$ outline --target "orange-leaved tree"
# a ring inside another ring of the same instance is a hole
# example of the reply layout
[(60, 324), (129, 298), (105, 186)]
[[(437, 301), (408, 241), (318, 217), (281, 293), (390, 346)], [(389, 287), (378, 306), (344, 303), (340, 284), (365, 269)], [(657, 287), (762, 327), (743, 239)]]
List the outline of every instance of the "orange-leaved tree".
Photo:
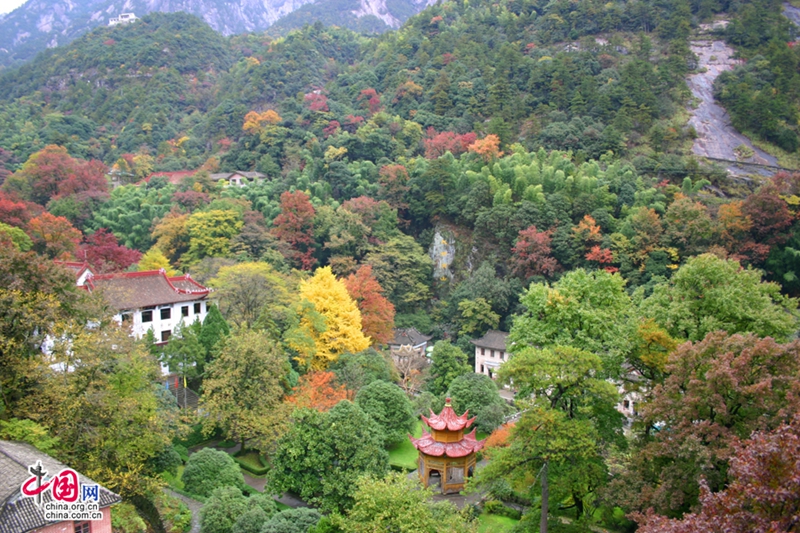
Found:
[(344, 280), (345, 287), (350, 295), (357, 304), (361, 313), (362, 323), (362, 332), (372, 339), (373, 344), (387, 344), (392, 338), (392, 332), (394, 325), (395, 309), (392, 303), (383, 296), (383, 289), (373, 274), (371, 265), (362, 265), (357, 271)]
[(309, 408), (324, 412), (329, 410), (342, 400), (352, 399), (352, 393), (343, 385), (336, 385), (335, 380), (335, 374), (331, 372), (311, 372), (301, 377), (297, 386), (293, 388), (293, 394), (285, 400), (297, 408)]

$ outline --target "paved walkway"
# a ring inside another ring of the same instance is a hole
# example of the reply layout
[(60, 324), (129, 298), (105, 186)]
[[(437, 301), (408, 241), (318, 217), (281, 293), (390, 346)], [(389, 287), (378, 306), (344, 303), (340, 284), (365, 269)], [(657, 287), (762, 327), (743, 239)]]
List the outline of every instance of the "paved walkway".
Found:
[(187, 505), (190, 510), (192, 515), (191, 528), (190, 533), (200, 533), (200, 510), (203, 506), (202, 502), (198, 501), (176, 492), (168, 488), (163, 488), (164, 492), (169, 495), (180, 500)]

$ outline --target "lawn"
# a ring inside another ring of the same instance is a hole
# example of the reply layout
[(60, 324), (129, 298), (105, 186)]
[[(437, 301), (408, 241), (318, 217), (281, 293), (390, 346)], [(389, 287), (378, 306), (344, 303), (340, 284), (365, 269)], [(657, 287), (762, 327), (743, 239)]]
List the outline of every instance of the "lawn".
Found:
[(478, 529), (478, 533), (497, 533), (510, 532), (512, 528), (516, 525), (518, 521), (504, 516), (483, 513), (478, 518), (479, 525)]
[[(401, 467), (408, 470), (415, 470), (417, 467), (418, 453), (412, 444), (410, 440), (406, 438), (403, 442), (388, 449), (390, 464)], [(419, 438), (422, 434), (422, 425), (421, 421), (417, 421), (413, 431), (414, 438)]]
[(160, 474), (162, 478), (171, 487), (180, 490), (184, 490), (184, 485), (182, 480), (182, 476), (185, 466), (180, 464), (177, 471), (177, 476), (173, 476), (169, 473), (163, 472)]
[(248, 451), (247, 453), (235, 456), (240, 460), (255, 469), (263, 469), (264, 467), (259, 458), (259, 453), (255, 451)]

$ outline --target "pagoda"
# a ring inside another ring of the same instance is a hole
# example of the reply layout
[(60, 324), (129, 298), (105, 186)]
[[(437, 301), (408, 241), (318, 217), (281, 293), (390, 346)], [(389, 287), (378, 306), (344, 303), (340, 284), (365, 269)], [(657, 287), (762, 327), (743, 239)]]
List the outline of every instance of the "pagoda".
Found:
[(443, 410), (437, 415), (431, 410), (431, 417), (420, 416), (430, 429), (430, 433), (424, 430), (420, 439), (411, 438), (411, 442), (419, 452), (418, 467), (420, 481), (425, 487), (429, 486), (432, 474), (437, 473), (440, 479), (440, 487), (443, 494), (457, 493), (463, 490), (467, 478), (473, 474), (476, 462), (476, 452), (483, 447), (485, 440), (478, 441), (476, 437), (476, 429), (465, 435), (463, 431), (473, 424), (475, 418), (468, 419), (468, 411), (460, 416), (456, 415), (451, 404), (451, 399), (447, 398)]

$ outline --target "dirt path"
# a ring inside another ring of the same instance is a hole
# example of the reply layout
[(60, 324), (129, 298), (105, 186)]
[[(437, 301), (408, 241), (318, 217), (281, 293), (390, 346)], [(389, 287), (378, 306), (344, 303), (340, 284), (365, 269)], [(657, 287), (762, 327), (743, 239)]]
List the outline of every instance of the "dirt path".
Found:
[[(706, 70), (689, 76), (686, 82), (694, 95), (700, 102), (699, 106), (694, 110), (688, 123), (696, 129), (698, 136), (692, 148), (693, 153), (700, 156), (731, 160), (737, 159), (733, 149), (744, 144), (753, 150), (754, 155), (745, 161), (767, 165), (777, 165), (777, 159), (754, 147), (749, 139), (734, 129), (727, 111), (713, 99), (713, 82), (722, 71), (731, 70), (738, 60), (733, 59), (734, 50), (722, 41), (692, 41), (691, 50), (699, 57), (698, 70)], [(731, 164), (728, 170), (740, 174), (742, 171)]]

